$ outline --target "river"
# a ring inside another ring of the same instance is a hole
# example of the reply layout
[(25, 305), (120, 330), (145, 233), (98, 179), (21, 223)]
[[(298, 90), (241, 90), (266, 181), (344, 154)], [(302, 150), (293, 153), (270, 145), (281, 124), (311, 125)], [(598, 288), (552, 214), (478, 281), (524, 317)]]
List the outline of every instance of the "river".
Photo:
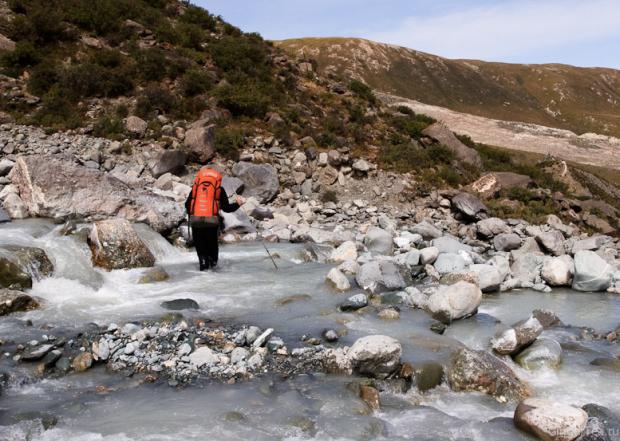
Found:
[[(61, 227), (44, 220), (27, 220), (0, 226), (0, 245), (36, 246), (45, 250), (55, 265), (55, 276), (36, 281), (30, 293), (44, 300), (41, 309), (0, 318), (0, 339), (24, 342), (47, 335), (87, 327), (90, 322), (105, 325), (160, 317), (167, 312), (160, 305), (163, 300), (194, 298), (201, 310), (183, 313), (187, 316), (207, 317), (215, 321), (273, 327), (290, 349), (303, 346), (301, 335), (319, 337), (325, 328), (346, 331), (338, 344), (347, 345), (364, 335), (383, 334), (397, 338), (403, 346), (403, 360), (418, 363), (429, 361), (446, 362), (452, 351), (463, 344), (476, 349), (486, 348), (498, 327), (497, 319), (509, 324), (529, 316), (533, 309), (546, 308), (556, 312), (566, 324), (610, 331), (620, 323), (620, 298), (609, 295), (556, 290), (548, 295), (527, 290), (486, 296), (477, 317), (453, 324), (442, 337), (428, 330), (432, 320), (423, 310), (402, 310), (400, 321), (383, 321), (374, 314), (340, 313), (336, 308), (347, 296), (331, 291), (324, 281), (330, 266), (301, 259), (302, 244), (270, 244), (280, 269), (276, 271), (260, 242), (222, 246), (219, 268), (214, 272), (199, 273), (194, 252), (175, 248), (159, 235), (140, 225), (140, 235), (170, 276), (169, 280), (153, 284), (137, 284), (144, 269), (105, 271), (91, 268), (89, 251), (81, 235), (62, 236)], [(0, 394), (0, 440), (133, 441), (211, 440), (362, 440), (366, 439), (461, 440), (518, 440), (531, 438), (515, 429), (510, 420), (515, 404), (502, 404), (480, 393), (454, 393), (445, 384), (427, 393), (382, 394), (382, 410), (371, 415), (349, 385), (355, 378), (317, 374), (285, 379), (267, 376), (232, 385), (215, 383), (182, 388), (145, 384), (98, 367), (81, 374), (73, 374), (57, 379), (14, 381)], [(572, 329), (558, 328), (544, 332), (564, 344), (564, 359), (560, 370), (525, 371), (516, 365), (512, 366), (532, 386), (537, 395), (572, 404), (598, 403), (620, 413), (620, 397), (617, 393), (618, 373), (589, 365), (594, 358), (620, 355), (619, 345), (578, 339)], [(0, 367), (22, 373), (22, 378), (32, 378), (29, 365), (17, 365), (3, 355)], [(41, 420), (50, 417), (58, 420), (54, 427), (44, 431)]]

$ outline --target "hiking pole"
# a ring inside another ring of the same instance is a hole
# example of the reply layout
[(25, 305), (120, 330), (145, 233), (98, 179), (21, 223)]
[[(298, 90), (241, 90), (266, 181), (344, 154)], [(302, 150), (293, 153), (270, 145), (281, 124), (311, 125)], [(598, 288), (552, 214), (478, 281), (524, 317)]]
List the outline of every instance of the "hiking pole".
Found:
[(193, 242), (191, 225), (190, 224), (190, 216), (188, 212), (187, 217), (187, 224), (188, 232), (189, 244), (192, 244)]
[(274, 266), (277, 272), (279, 269), (272, 255), (268, 249), (263, 239), (262, 241), (263, 247), (264, 247)]

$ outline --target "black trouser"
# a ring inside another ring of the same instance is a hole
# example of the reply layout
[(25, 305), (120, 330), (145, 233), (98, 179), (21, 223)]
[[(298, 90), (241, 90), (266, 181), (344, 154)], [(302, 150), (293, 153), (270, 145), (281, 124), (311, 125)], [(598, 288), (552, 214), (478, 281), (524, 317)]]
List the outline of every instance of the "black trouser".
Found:
[(218, 239), (219, 231), (219, 227), (206, 227), (204, 228), (192, 228), (192, 233), (198, 257), (199, 258), (200, 270), (214, 268), (217, 264), (218, 260), (219, 248)]

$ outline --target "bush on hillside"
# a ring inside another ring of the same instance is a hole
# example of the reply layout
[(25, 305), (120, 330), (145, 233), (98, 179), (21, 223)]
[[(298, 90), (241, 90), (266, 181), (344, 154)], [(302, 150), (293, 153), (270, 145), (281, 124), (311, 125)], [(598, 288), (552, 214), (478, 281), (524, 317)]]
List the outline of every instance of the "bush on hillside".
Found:
[(358, 80), (352, 80), (349, 84), (349, 88), (353, 94), (366, 101), (371, 105), (375, 105), (377, 103), (377, 99), (373, 93), (372, 89), (364, 83)]
[(241, 129), (231, 128), (218, 128), (215, 133), (215, 148), (218, 154), (228, 159), (237, 161), (239, 158), (240, 150), (244, 145), (244, 141), (245, 137), (244, 133)]
[(136, 106), (136, 114), (147, 121), (159, 113), (165, 114), (170, 113), (177, 107), (177, 100), (168, 90), (155, 83), (154, 83), (147, 86), (142, 92), (138, 98)]
[(194, 68), (185, 72), (180, 81), (181, 92), (187, 97), (192, 97), (209, 91), (213, 86), (213, 80), (209, 73), (199, 68)]
[(248, 81), (234, 86), (230, 85), (226, 85), (219, 87), (216, 91), (219, 105), (229, 110), (236, 117), (242, 116), (263, 118), (273, 102), (275, 91), (271, 88), (269, 84)]
[(42, 58), (42, 53), (30, 42), (18, 42), (14, 51), (6, 52), (0, 55), (0, 63), (3, 69), (3, 72), (10, 76), (16, 77), (20, 75), (26, 67), (35, 66)]

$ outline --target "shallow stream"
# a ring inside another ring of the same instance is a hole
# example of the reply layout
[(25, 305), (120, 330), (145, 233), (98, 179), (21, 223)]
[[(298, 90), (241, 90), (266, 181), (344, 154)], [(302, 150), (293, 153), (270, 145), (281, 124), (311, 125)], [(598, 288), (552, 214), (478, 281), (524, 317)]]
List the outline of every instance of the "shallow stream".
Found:
[[(0, 339), (24, 342), (67, 329), (82, 329), (92, 322), (103, 325), (160, 317), (167, 312), (160, 305), (162, 301), (189, 297), (199, 303), (201, 309), (184, 315), (207, 317), (215, 321), (273, 327), (290, 349), (303, 346), (301, 335), (318, 337), (325, 328), (348, 331), (338, 344), (348, 345), (361, 336), (380, 333), (397, 338), (403, 346), (403, 360), (419, 363), (426, 361), (445, 362), (453, 349), (463, 344), (476, 349), (485, 349), (498, 326), (497, 319), (509, 325), (528, 316), (533, 309), (544, 308), (556, 312), (566, 324), (610, 331), (620, 323), (620, 298), (609, 295), (557, 290), (549, 294), (527, 291), (486, 296), (476, 318), (454, 323), (442, 337), (428, 330), (433, 320), (420, 310), (402, 310), (400, 321), (382, 321), (374, 314), (339, 313), (337, 307), (347, 296), (333, 292), (323, 283), (330, 266), (301, 260), (302, 244), (270, 244), (280, 269), (275, 271), (260, 242), (222, 246), (218, 271), (200, 273), (194, 253), (172, 247), (165, 239), (143, 227), (138, 231), (171, 278), (165, 282), (139, 285), (137, 281), (145, 269), (106, 272), (91, 268), (89, 248), (78, 236), (61, 236), (61, 227), (45, 221), (29, 220), (0, 226), (0, 245), (36, 246), (45, 250), (55, 265), (55, 276), (36, 281), (30, 293), (44, 300), (42, 309), (0, 318)], [(62, 378), (11, 384), (0, 396), (0, 440), (136, 440), (147, 441), (190, 440), (404, 439), (425, 440), (517, 440), (530, 438), (515, 429), (510, 420), (515, 404), (501, 404), (479, 393), (453, 393), (445, 385), (426, 394), (382, 395), (382, 410), (372, 415), (348, 385), (354, 379), (336, 376), (306, 375), (286, 380), (269, 376), (234, 385), (214, 384), (177, 389), (162, 385), (139, 384), (137, 380), (107, 373), (102, 366), (81, 374), (73, 374)], [(619, 345), (605, 342), (577, 340), (577, 332), (562, 329), (544, 332), (566, 345), (561, 369), (529, 372), (513, 366), (532, 386), (538, 395), (577, 405), (595, 402), (620, 414), (619, 373), (589, 365), (594, 358), (620, 355)], [(58, 421), (53, 429), (43, 430), (40, 416), (54, 416)], [(1, 369), (29, 369), (2, 356)]]

